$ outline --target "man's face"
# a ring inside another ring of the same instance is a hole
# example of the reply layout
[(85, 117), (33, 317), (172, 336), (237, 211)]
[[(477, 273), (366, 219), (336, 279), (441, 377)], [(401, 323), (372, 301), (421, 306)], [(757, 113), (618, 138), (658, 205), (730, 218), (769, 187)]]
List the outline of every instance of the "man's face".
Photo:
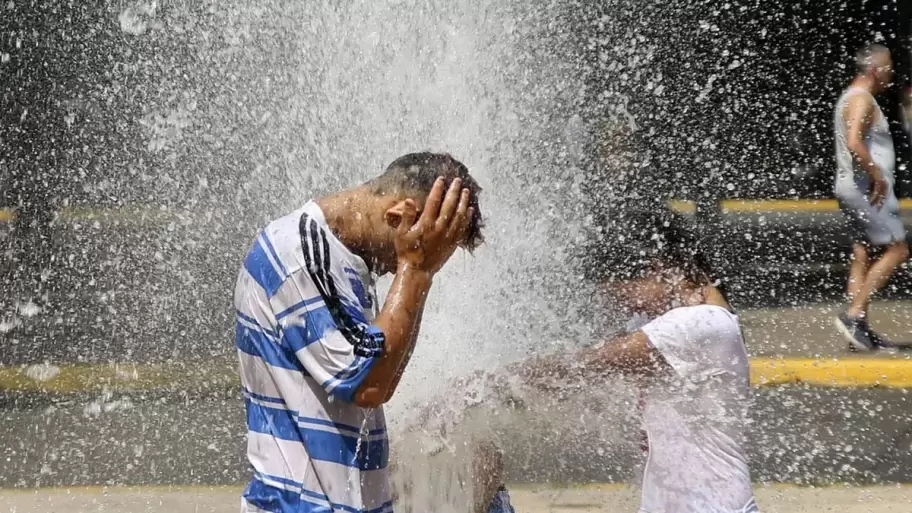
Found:
[(888, 88), (891, 85), (894, 73), (893, 71), (892, 60), (889, 54), (884, 52), (878, 54), (874, 57), (871, 69), (871, 73), (880, 90)]

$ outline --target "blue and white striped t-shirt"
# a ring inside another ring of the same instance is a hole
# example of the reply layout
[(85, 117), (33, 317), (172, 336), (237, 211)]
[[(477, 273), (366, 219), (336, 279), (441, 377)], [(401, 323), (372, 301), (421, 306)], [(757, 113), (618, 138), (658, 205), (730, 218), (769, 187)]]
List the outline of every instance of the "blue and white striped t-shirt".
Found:
[(248, 439), (247, 456), (255, 474), (243, 495), (243, 512), (297, 512), (320, 513), (331, 511), (385, 513), (392, 512), (387, 470), (388, 442), (383, 409), (364, 409), (353, 404), (354, 394), (383, 351), (382, 333), (370, 324), (374, 316), (373, 284), (367, 264), (343, 245), (330, 231), (320, 208), (313, 202), (270, 224), (258, 235), (241, 268), (235, 290), (237, 348), (247, 413)]

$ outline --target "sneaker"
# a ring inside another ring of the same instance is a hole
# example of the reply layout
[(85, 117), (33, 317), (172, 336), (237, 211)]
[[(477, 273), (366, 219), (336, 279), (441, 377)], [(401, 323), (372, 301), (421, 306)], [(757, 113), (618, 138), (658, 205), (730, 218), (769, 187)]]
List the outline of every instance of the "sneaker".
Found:
[(865, 321), (862, 319), (857, 319), (849, 318), (846, 313), (841, 313), (835, 321), (836, 326), (845, 339), (849, 342), (850, 350), (867, 352), (875, 349), (875, 345), (872, 341), (868, 332), (865, 328)]
[(494, 496), (488, 508), (487, 513), (516, 513), (511, 503), (509, 494), (507, 490), (504, 486), (501, 486)]
[(863, 319), (858, 321), (862, 328), (865, 332), (875, 348), (893, 349), (897, 349), (900, 347), (882, 335), (879, 334), (869, 327), (868, 321)]

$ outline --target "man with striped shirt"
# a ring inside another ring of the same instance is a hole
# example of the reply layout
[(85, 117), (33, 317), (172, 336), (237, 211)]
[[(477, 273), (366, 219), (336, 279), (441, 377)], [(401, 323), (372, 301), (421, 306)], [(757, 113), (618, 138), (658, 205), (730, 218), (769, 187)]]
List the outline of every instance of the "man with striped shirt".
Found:
[[(243, 512), (312, 512), (387, 513), (393, 510), (388, 475), (388, 439), (382, 406), (393, 395), (414, 348), (424, 304), (434, 276), (458, 247), (473, 249), (482, 242), (478, 194), (481, 190), (464, 165), (446, 154), (418, 153), (400, 157), (379, 177), (357, 187), (309, 202), (291, 214), (270, 223), (257, 237), (240, 270), (235, 292), (237, 350), (247, 412), (248, 456), (254, 475), (243, 496)], [(396, 273), (385, 303), (377, 316), (372, 274)]]

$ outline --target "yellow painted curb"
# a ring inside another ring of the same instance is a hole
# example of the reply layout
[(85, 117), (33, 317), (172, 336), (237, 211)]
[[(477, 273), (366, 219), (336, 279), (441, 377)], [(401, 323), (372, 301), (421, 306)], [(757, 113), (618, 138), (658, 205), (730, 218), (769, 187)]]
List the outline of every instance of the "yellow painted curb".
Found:
[[(0, 392), (44, 392), (51, 393), (161, 391), (195, 391), (230, 390), (239, 387), (236, 366), (233, 362), (188, 362), (166, 364), (135, 364), (69, 365), (59, 367), (45, 364), (28, 366), (0, 367)], [(790, 384), (803, 384), (831, 388), (912, 388), (912, 359), (841, 358), (835, 359), (768, 357), (753, 357), (751, 361), (751, 384), (756, 387), (766, 387)]]
[(690, 201), (678, 200), (670, 200), (668, 203), (669, 208), (674, 211), (683, 214), (694, 214), (696, 210), (696, 206), (694, 202)]
[[(202, 215), (202, 213), (183, 211), (162, 210), (154, 207), (134, 206), (136, 207), (110, 208), (68, 207), (60, 211), (61, 218), (72, 220), (112, 220), (129, 221), (160, 220), (165, 218)], [(722, 213), (778, 213), (801, 212), (837, 212), (839, 208), (836, 199), (804, 200), (742, 200), (733, 199), (721, 201)], [(692, 214), (697, 210), (695, 202), (687, 200), (671, 200), (667, 203), (671, 209), (679, 213)], [(12, 221), (15, 217), (15, 212), (7, 208), (0, 208), (0, 222)], [(912, 199), (899, 199), (900, 210), (912, 210)]]
[(188, 391), (223, 389), (238, 386), (237, 372), (235, 363), (219, 362), (188, 362), (165, 364), (139, 364), (77, 365), (57, 366), (46, 364), (10, 367), (0, 367), (0, 391), (65, 393), (110, 391), (115, 392), (166, 390), (184, 390)]
[[(778, 213), (801, 212), (839, 212), (838, 202), (834, 199), (824, 199), (822, 200), (722, 200), (721, 205), (722, 213)], [(679, 200), (670, 200), (669, 207), (673, 210), (680, 213), (693, 214), (696, 209), (695, 203), (691, 201)], [(900, 199), (899, 203), (900, 209), (912, 209), (912, 199)]]
[[(206, 214), (198, 212), (163, 210), (154, 207), (134, 206), (135, 207), (109, 208), (68, 207), (60, 211), (60, 217), (71, 221), (80, 220), (153, 221), (180, 217), (193, 217)], [(836, 199), (822, 199), (820, 200), (722, 200), (721, 205), (722, 213), (778, 213), (801, 212), (837, 212), (839, 208)], [(696, 202), (685, 200), (671, 200), (667, 203), (672, 210), (685, 214), (693, 214), (696, 210)], [(15, 219), (15, 212), (7, 208), (0, 208), (0, 222), (7, 222)], [(899, 199), (900, 210), (912, 210), (912, 199)]]
[(858, 388), (880, 387), (889, 388), (912, 388), (912, 360), (904, 359), (849, 358), (829, 359), (796, 358), (751, 358), (751, 383), (756, 386), (770, 386), (799, 383), (825, 387)]

